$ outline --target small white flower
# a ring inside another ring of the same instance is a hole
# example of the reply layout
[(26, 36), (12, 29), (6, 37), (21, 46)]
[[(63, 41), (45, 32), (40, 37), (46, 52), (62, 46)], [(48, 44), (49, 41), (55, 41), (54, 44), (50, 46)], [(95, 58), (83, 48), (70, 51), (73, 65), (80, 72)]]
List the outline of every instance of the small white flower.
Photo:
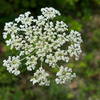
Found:
[(24, 14), (20, 14), (18, 18), (15, 19), (15, 22), (19, 23), (20, 22), (23, 24), (27, 25), (31, 25), (31, 24), (34, 20), (33, 16), (30, 16), (31, 12), (27, 11), (29, 12), (27, 12)]
[(44, 86), (48, 86), (50, 83), (49, 79), (48, 81), (49, 74), (45, 72), (45, 71), (41, 66), (34, 74), (33, 78), (30, 80), (33, 84), (33, 85), (37, 83), (41, 86), (46, 85)]
[[(73, 30), (69, 31), (68, 26), (65, 22), (56, 20), (57, 19), (54, 20), (55, 17), (61, 15), (59, 11), (51, 7), (44, 7), (46, 8), (42, 8), (41, 11), (42, 14), (38, 16), (37, 16), (36, 20), (33, 16), (29, 15), (31, 14), (29, 11), (24, 13), (25, 14), (20, 14), (18, 18), (14, 18), (16, 19), (12, 22), (9, 22), (5, 24), (4, 28), (3, 37), (6, 41), (5, 41), (7, 46), (10, 46), (11, 50), (16, 49), (17, 53), (17, 56), (12, 56), (14, 57), (9, 56), (7, 60), (4, 60), (3, 65), (8, 68), (7, 69), (9, 72), (15, 75), (19, 75), (20, 73), (19, 65), (24, 61), (22, 60), (26, 61), (23, 63), (26, 65), (27, 71), (36, 71), (34, 74), (33, 78), (29, 81), (33, 81), (33, 85), (37, 83), (40, 85), (44, 85), (48, 86), (50, 83), (51, 82), (47, 79), (49, 76), (49, 74), (43, 69), (45, 69), (45, 65), (50, 67), (51, 68), (59, 68), (60, 64), (58, 63), (61, 62), (68, 63), (71, 59), (73, 57), (76, 59), (74, 60), (78, 60), (81, 53), (82, 52), (81, 47), (82, 40), (81, 38), (81, 34), (78, 32)], [(57, 84), (62, 84), (68, 81), (71, 81), (74, 77), (74, 73), (73, 75), (71, 69), (67, 68), (65, 68), (62, 66), (57, 74), (56, 73), (57, 77), (55, 80)]]
[(11, 73), (13, 73), (15, 75), (19, 75), (20, 73), (20, 71), (18, 70), (20, 63), (21, 65), (20, 61), (20, 57), (18, 56), (14, 57), (16, 56), (11, 57), (10, 55), (8, 58), (8, 59), (3, 61), (3, 66), (6, 66), (8, 71)]
[(77, 61), (79, 59), (79, 55), (80, 55), (82, 51), (80, 45), (79, 44), (76, 44), (68, 46), (68, 52), (71, 58), (72, 57), (74, 56)]
[(27, 70), (30, 71), (34, 70), (37, 63), (37, 57), (36, 57), (33, 55), (34, 56), (26, 57), (27, 61), (26, 63), (27, 67)]
[(56, 20), (56, 24), (55, 28), (57, 32), (63, 32), (67, 30), (68, 30), (68, 26), (62, 21), (61, 22), (57, 21)]
[(67, 39), (72, 42), (80, 44), (82, 42), (81, 35), (79, 32), (72, 30), (71, 30), (69, 35), (66, 36)]
[(56, 75), (57, 77), (55, 80), (57, 84), (64, 84), (71, 81), (72, 79), (76, 77), (76, 74), (74, 73), (72, 73), (72, 69), (70, 68), (61, 66), (59, 69), (59, 73), (58, 71)]
[(42, 8), (41, 11), (44, 16), (48, 19), (56, 17), (56, 15), (60, 15), (60, 12), (59, 11), (54, 9), (55, 8), (50, 7), (48, 8), (47, 6), (46, 8)]
[(48, 54), (50, 55), (47, 55), (47, 57), (45, 61), (48, 65), (49, 63), (49, 66), (54, 67), (55, 67), (55, 66), (57, 62), (57, 60), (52, 54)]

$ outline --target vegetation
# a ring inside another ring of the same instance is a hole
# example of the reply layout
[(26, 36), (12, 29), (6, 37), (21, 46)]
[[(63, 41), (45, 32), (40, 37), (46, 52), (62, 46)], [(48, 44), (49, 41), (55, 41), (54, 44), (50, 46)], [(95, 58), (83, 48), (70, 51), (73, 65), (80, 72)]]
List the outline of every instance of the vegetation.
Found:
[[(99, 100), (100, 98), (100, 0), (0, 0), (0, 51), (0, 100), (50, 100)], [(5, 67), (2, 66), (2, 61), (9, 55), (16, 53), (15, 51), (11, 52), (9, 48), (5, 44), (2, 36), (3, 28), (5, 24), (5, 22), (7, 22), (11, 21), (18, 16), (18, 15), (27, 11), (31, 11), (32, 15), (36, 16), (40, 14), (40, 9), (44, 7), (54, 7), (54, 8), (59, 10), (63, 15), (58, 18), (69, 24), (70, 27), (82, 33), (83, 43), (82, 45), (83, 53), (81, 56), (79, 61), (69, 63), (69, 66), (74, 69), (74, 72), (77, 73), (77, 79), (73, 80), (71, 84), (67, 85), (56, 85), (56, 84), (52, 82), (51, 86), (47, 87), (32, 86), (32, 85), (29, 81), (28, 83), (28, 78), (25, 73), (22, 75), (18, 77), (12, 76), (14, 75), (9, 74)]]

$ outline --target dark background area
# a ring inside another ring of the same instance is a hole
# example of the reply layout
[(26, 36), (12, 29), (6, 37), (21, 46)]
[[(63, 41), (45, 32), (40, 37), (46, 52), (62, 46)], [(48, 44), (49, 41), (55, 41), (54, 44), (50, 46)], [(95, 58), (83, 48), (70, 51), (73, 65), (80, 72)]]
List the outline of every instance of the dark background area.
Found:
[[(0, 100), (100, 100), (100, 0), (0, 0)], [(27, 11), (31, 11), (32, 15), (35, 16), (40, 15), (40, 9), (44, 7), (53, 7), (58, 10), (62, 13), (62, 16), (59, 18), (68, 24), (70, 28), (74, 29), (80, 32), (81, 32), (82, 36), (84, 43), (83, 41), (82, 47), (83, 53), (79, 61), (75, 62), (72, 62), (67, 65), (72, 68), (73, 68), (77, 75), (77, 77), (75, 80), (74, 79), (70, 85), (56, 85), (56, 84), (52, 82), (51, 86), (47, 87), (32, 86), (32, 84), (27, 79), (27, 75), (22, 75), (18, 77), (16, 77), (10, 74), (6, 71), (6, 67), (5, 69), (2, 65), (3, 58), (4, 59), (11, 54), (12, 54), (12, 51), (6, 46), (4, 41), (2, 37), (3, 28), (5, 24), (5, 22), (13, 21), (18, 15)]]

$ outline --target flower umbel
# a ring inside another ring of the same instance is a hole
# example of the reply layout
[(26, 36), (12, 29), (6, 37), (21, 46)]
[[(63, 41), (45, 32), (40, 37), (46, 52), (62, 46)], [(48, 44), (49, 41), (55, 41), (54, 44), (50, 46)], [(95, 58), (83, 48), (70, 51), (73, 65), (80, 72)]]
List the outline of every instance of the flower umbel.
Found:
[(3, 65), (7, 67), (7, 69), (9, 72), (14, 74), (15, 75), (19, 75), (20, 73), (19, 69), (18, 71), (19, 66), (21, 63), (20, 64), (20, 60), (19, 56), (15, 57), (14, 55), (13, 57), (9, 56), (8, 59), (3, 61)]
[(69, 82), (75, 77), (76, 77), (76, 74), (74, 73), (72, 73), (72, 69), (70, 68), (61, 66), (59, 69), (60, 69), (57, 73), (56, 75), (57, 77), (55, 80), (57, 84), (63, 84)]
[(46, 85), (47, 87), (50, 83), (51, 82), (47, 79), (49, 75), (49, 74), (45, 72), (45, 71), (41, 66), (34, 74), (33, 78), (30, 80), (33, 84), (33, 85), (37, 83), (41, 86), (42, 85)]
[[(3, 35), (3, 37), (6, 41), (6, 43), (12, 50), (15, 49), (16, 49), (19, 54), (16, 56), (9, 56), (8, 59), (3, 61), (4, 64), (2, 65), (6, 66), (6, 67), (10, 74), (11, 73), (15, 75), (19, 75), (21, 72), (21, 66), (20, 66), (24, 59), (24, 66), (26, 66), (27, 71), (35, 71), (31, 80), (30, 78), (30, 80), (33, 84), (33, 85), (38, 83), (39, 85), (43, 85), (48, 86), (50, 83), (49, 77), (50, 75), (48, 70), (48, 74), (45, 69), (49, 69), (45, 67), (54, 68), (58, 68), (59, 70), (56, 75), (57, 79), (56, 77), (55, 82), (58, 84), (64, 84), (70, 81), (75, 77), (75, 73), (73, 73), (71, 68), (65, 67), (64, 66), (65, 63), (66, 64), (72, 59), (70, 58), (75, 58), (75, 60), (78, 60), (81, 53), (82, 52), (81, 47), (82, 40), (81, 38), (81, 34), (78, 32), (74, 30), (69, 30), (68, 26), (65, 22), (56, 20), (54, 18), (61, 15), (59, 11), (51, 7), (45, 7), (47, 8), (42, 8), (41, 11), (42, 14), (38, 16), (37, 16), (36, 20), (33, 16), (29, 15), (31, 14), (29, 11), (23, 14), (20, 14), (18, 18), (14, 18), (16, 19), (12, 22), (9, 22), (5, 24)], [(61, 65), (58, 63), (62, 61), (64, 64), (62, 65)]]

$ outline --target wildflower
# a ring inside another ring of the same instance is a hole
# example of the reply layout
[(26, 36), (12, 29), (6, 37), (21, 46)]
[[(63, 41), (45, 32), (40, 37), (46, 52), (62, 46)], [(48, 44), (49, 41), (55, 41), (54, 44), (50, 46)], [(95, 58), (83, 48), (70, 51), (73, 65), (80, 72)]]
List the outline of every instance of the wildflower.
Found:
[(81, 53), (82, 52), (81, 48), (82, 38), (81, 40), (81, 35), (79, 32), (72, 30), (70, 31), (67, 24), (65, 22), (56, 20), (55, 22), (54, 19), (54, 18), (61, 15), (59, 11), (51, 7), (41, 8), (41, 15), (37, 16), (37, 18), (34, 18), (29, 11), (19, 15), (13, 22), (9, 22), (5, 24), (4, 28), (3, 37), (4, 38), (7, 45), (8, 47), (9, 45), (12, 50), (15, 49), (20, 53), (16, 55), (18, 56), (9, 56), (8, 59), (3, 61), (3, 65), (6, 67), (9, 72), (15, 75), (19, 75), (20, 73), (20, 66), (23, 61), (23, 60), (27, 62), (23, 63), (25, 64), (27, 71), (36, 71), (33, 76), (33, 77), (30, 81), (34, 84), (44, 85), (48, 86), (50, 84), (50, 80), (47, 78), (50, 76), (45, 70), (45, 65), (50, 67), (51, 68), (59, 68), (59, 72), (57, 72), (56, 77), (57, 77), (55, 80), (57, 84), (63, 84), (67, 82), (72, 80), (75, 76), (76, 75), (72, 74), (72, 69), (60, 65), (59, 62), (61, 61), (65, 63), (68, 63), (71, 59), (72, 57), (76, 59), (74, 60), (78, 60)]
[(9, 56), (8, 59), (3, 61), (3, 66), (6, 66), (8, 71), (11, 73), (13, 73), (15, 75), (19, 75), (20, 73), (20, 71), (18, 70), (20, 63), (21, 65), (20, 61), (20, 57), (18, 55), (17, 57), (13, 56), (14, 57)]
[(57, 77), (55, 80), (57, 84), (64, 84), (70, 82), (72, 79), (76, 77), (76, 74), (74, 73), (72, 73), (72, 69), (67, 67), (61, 66), (59, 69), (59, 70), (56, 75)]
[(51, 82), (47, 79), (49, 75), (46, 71), (45, 73), (45, 71), (41, 66), (34, 74), (33, 78), (30, 80), (33, 84), (33, 85), (37, 83), (41, 86), (44, 85), (48, 86), (50, 83)]

